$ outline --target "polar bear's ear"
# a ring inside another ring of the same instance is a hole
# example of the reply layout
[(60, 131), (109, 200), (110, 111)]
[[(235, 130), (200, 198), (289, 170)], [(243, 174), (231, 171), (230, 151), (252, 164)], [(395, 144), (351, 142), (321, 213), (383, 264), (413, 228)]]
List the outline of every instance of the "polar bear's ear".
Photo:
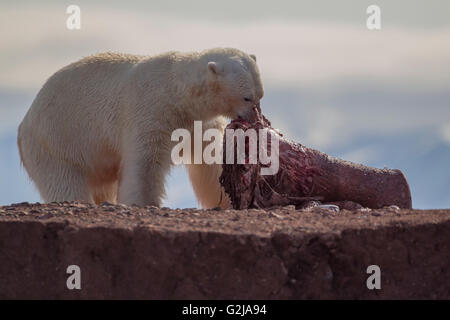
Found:
[(212, 62), (208, 62), (208, 70), (212, 72), (214, 74), (218, 74), (219, 72), (218, 67), (216, 62), (210, 61)]
[(248, 55), (256, 62), (256, 56), (253, 54)]

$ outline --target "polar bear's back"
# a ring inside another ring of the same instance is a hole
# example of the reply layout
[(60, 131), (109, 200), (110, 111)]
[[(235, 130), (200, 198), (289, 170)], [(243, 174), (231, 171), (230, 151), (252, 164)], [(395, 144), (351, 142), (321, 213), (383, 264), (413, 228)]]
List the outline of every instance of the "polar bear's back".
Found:
[(123, 84), (134, 65), (145, 58), (144, 56), (110, 53), (103, 53), (84, 58), (61, 69), (51, 76), (40, 90), (19, 128), (19, 134), (22, 138), (24, 144), (44, 144), (50, 153), (57, 153), (61, 150), (71, 150), (71, 154), (57, 155), (78, 163), (77, 159), (88, 161), (91, 155), (83, 154), (83, 150), (99, 150), (98, 141), (104, 141), (110, 149), (118, 145), (116, 130), (118, 115), (117, 109), (120, 103), (120, 95), (123, 88)]

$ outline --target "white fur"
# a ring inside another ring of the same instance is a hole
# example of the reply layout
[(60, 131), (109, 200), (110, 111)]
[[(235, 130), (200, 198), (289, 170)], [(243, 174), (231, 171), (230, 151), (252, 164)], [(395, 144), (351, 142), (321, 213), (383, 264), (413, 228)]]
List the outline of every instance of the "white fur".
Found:
[[(22, 163), (39, 190), (42, 197), (46, 202), (79, 200), (98, 203), (106, 201), (142, 205), (160, 205), (164, 194), (165, 179), (171, 167), (170, 151), (173, 145), (171, 134), (174, 129), (185, 128), (192, 131), (194, 120), (203, 120), (205, 126), (223, 129), (225, 123), (223, 117), (234, 118), (238, 116), (246, 117), (254, 104), (259, 102), (263, 95), (263, 89), (255, 59), (239, 50), (216, 48), (197, 53), (171, 52), (152, 57), (107, 53), (90, 56), (65, 67), (50, 77), (38, 94), (19, 128), (18, 142)], [(229, 201), (223, 192), (218, 181), (221, 171), (221, 165), (187, 165), (189, 175), (198, 200), (204, 207), (227, 206)], [(246, 102), (243, 98), (250, 98), (252, 102)]]

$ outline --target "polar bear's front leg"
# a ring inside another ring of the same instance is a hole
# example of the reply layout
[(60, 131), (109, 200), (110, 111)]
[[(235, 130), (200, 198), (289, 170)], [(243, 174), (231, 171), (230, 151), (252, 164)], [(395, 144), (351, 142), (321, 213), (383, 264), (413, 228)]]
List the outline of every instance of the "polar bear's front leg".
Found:
[[(219, 181), (220, 176), (222, 172), (222, 164), (208, 164), (204, 163), (200, 164), (194, 164), (194, 150), (191, 151), (191, 164), (186, 164), (186, 168), (188, 172), (190, 181), (198, 201), (201, 206), (206, 209), (209, 208), (220, 207), (224, 209), (230, 207), (230, 201), (229, 197), (225, 192)], [(210, 121), (203, 123), (202, 133), (211, 128), (219, 130), (222, 134), (226, 125), (226, 119), (221, 116)], [(203, 141), (203, 146), (201, 152), (203, 155), (203, 151), (210, 142)], [(220, 146), (222, 146), (222, 139), (219, 139)], [(194, 141), (190, 144), (193, 145)]]
[(222, 164), (190, 164), (186, 166), (193, 189), (199, 203), (204, 209), (219, 207), (226, 209), (230, 207), (230, 201), (229, 197), (225, 192), (220, 184), (219, 179), (222, 172)]
[(140, 143), (126, 146), (123, 158), (121, 176), (118, 195), (118, 202), (128, 205), (136, 204), (140, 206), (151, 205), (160, 206), (165, 193), (165, 180), (170, 168), (170, 151), (159, 141), (153, 141), (150, 143)]

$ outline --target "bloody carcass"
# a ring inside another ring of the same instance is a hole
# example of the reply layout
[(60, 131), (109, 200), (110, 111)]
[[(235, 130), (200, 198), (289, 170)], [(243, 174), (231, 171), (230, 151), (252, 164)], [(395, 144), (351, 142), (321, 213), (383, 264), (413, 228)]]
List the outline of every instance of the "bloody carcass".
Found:
[[(360, 204), (365, 207), (374, 208), (381, 208), (386, 206), (395, 205), (401, 208), (411, 208), (412, 204), (409, 185), (404, 175), (400, 170), (380, 169), (370, 167), (335, 158), (287, 139), (279, 132), (273, 129), (269, 121), (255, 108), (255, 120), (250, 122), (240, 119), (233, 120), (227, 127), (224, 136), (223, 161), (223, 170), (220, 181), (231, 200), (234, 209), (259, 208), (265, 208), (274, 206), (295, 205), (299, 206), (315, 200), (324, 203), (332, 203), (348, 201)], [(264, 129), (267, 133), (267, 143), (261, 145), (259, 134), (256, 138), (258, 155), (256, 163), (250, 163), (249, 146), (251, 139), (245, 139), (245, 148), (241, 148), (241, 153), (245, 149), (244, 161), (237, 163), (237, 145), (239, 141), (235, 136), (229, 139), (230, 132), (236, 132), (239, 128), (245, 133), (250, 129), (257, 131)], [(277, 156), (279, 165), (276, 174), (261, 175), (262, 169), (270, 165), (262, 163), (260, 157), (261, 151), (266, 152), (273, 158)], [(227, 141), (233, 145), (228, 147), (228, 153), (232, 149), (234, 153), (231, 163), (227, 159)], [(278, 155), (271, 155), (271, 143), (278, 143)]]

